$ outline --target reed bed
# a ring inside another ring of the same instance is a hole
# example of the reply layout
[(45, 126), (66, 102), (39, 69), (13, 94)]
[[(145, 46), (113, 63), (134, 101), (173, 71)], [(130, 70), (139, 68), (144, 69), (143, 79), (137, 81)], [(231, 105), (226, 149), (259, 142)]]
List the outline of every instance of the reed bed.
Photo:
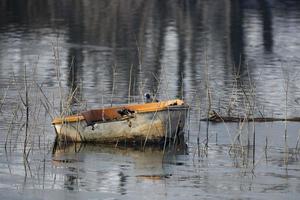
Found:
[[(197, 160), (201, 162), (209, 156), (210, 148), (212, 144), (212, 138), (215, 137), (215, 143), (218, 144), (218, 135), (222, 134), (226, 134), (230, 141), (228, 148), (228, 154), (233, 161), (235, 167), (239, 167), (245, 169), (249, 169), (252, 173), (255, 168), (263, 159), (267, 160), (269, 148), (272, 144), (272, 140), (270, 136), (265, 137), (264, 155), (257, 155), (256, 151), (257, 145), (256, 131), (257, 115), (262, 118), (266, 118), (265, 114), (257, 106), (256, 97), (256, 86), (250, 75), (249, 70), (247, 70), (248, 79), (246, 83), (241, 79), (240, 66), (235, 69), (233, 76), (232, 87), (232, 91), (227, 100), (226, 98), (227, 105), (221, 105), (220, 100), (221, 97), (217, 97), (212, 86), (209, 71), (209, 64), (206, 59), (205, 64), (205, 79), (201, 87), (192, 93), (189, 98), (191, 107), (188, 114), (185, 132), (187, 133), (184, 143), (187, 143), (190, 148), (189, 152), (193, 155), (193, 163)], [(52, 93), (40, 82), (36, 78), (36, 70), (37, 66), (32, 67), (32, 71), (28, 70), (28, 66), (24, 66), (24, 73), (23, 77), (17, 77), (13, 74), (11, 75), (13, 80), (7, 87), (0, 102), (0, 110), (3, 118), (3, 108), (13, 102), (7, 102), (7, 94), (10, 92), (16, 92), (18, 97), (13, 104), (14, 106), (10, 109), (11, 115), (4, 121), (9, 121), (4, 145), (6, 153), (16, 151), (22, 143), (25, 176), (33, 177), (30, 156), (42, 153), (45, 166), (45, 155), (49, 153), (49, 149), (53, 144), (46, 134), (53, 134), (45, 131), (47, 126), (50, 126), (52, 118), (59, 115), (63, 116), (73, 113), (73, 108), (76, 103), (76, 111), (87, 109), (87, 100), (77, 97), (77, 93), (83, 85), (74, 87), (69, 91), (63, 86), (59, 48), (57, 42), (53, 46), (53, 58), (55, 67), (57, 86)], [(131, 65), (129, 72), (128, 96), (127, 103), (138, 102), (143, 102), (143, 95), (146, 90), (147, 80), (142, 80), (137, 84), (133, 73), (136, 66)], [(104, 107), (107, 105), (113, 106), (113, 102), (118, 102), (121, 97), (116, 94), (118, 68), (115, 64), (112, 68), (112, 84), (111, 93), (105, 97), (103, 82), (101, 85), (103, 94), (99, 98), (100, 106)], [(153, 97), (158, 99), (162, 97), (171, 98), (168, 91), (169, 85), (166, 75), (166, 68), (162, 65), (162, 71), (165, 76), (160, 78), (155, 74), (151, 74), (157, 83), (157, 88), (153, 88)], [(291, 154), (286, 140), (288, 136), (288, 130), (287, 126), (288, 116), (287, 110), (288, 102), (289, 85), (291, 81), (289, 76), (284, 75), (284, 88), (286, 96), (285, 125), (285, 130), (284, 134), (285, 142), (285, 153), (284, 164), (287, 165)], [(225, 128), (223, 133), (210, 131), (214, 123), (210, 120), (212, 114), (219, 119)], [(231, 117), (236, 114), (236, 131), (229, 130), (225, 117)], [(294, 156), (300, 153), (299, 149), (300, 131), (294, 151)], [(198, 129), (191, 132), (191, 116), (196, 116), (194, 125)], [(181, 85), (181, 96), (184, 100), (184, 85)], [(147, 143), (147, 137), (142, 146), (144, 150)], [(139, 92), (134, 90), (136, 84), (139, 86)], [(199, 90), (205, 90), (205, 95), (200, 94)], [(141, 71), (142, 62), (140, 58), (139, 65)], [(167, 149), (165, 140), (163, 151)], [(177, 141), (173, 140), (173, 146), (175, 146)], [(55, 97), (58, 93), (59, 99)], [(120, 144), (116, 143), (115, 148)], [(195, 138), (195, 142), (190, 140)], [(164, 80), (166, 84), (162, 84)], [(204, 123), (200, 120), (204, 119)], [(21, 85), (18, 83), (25, 83)]]

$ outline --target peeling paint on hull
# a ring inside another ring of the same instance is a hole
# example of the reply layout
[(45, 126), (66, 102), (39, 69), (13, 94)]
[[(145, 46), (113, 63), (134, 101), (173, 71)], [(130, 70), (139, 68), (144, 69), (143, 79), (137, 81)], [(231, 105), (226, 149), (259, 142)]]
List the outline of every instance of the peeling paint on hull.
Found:
[(136, 113), (130, 118), (115, 121), (105, 122), (97, 122), (93, 125), (87, 125), (86, 121), (82, 120), (77, 122), (68, 122), (54, 125), (59, 140), (77, 142), (113, 142), (126, 141), (130, 142), (139, 141), (145, 141), (152, 142), (159, 141), (164, 138), (174, 138), (178, 132), (182, 131), (184, 126), (187, 112), (187, 106), (175, 106), (161, 111), (141, 113)]

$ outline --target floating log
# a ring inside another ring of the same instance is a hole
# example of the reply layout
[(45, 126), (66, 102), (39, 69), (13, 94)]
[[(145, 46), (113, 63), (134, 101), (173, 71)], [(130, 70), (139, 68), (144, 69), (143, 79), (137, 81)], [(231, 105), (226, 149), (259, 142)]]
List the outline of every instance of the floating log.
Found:
[(265, 117), (255, 117), (233, 116), (223, 116), (214, 111), (211, 111), (208, 118), (204, 118), (200, 120), (202, 121), (219, 122), (239, 122), (243, 121), (250, 122), (270, 122), (281, 121), (300, 122), (300, 117), (284, 118)]

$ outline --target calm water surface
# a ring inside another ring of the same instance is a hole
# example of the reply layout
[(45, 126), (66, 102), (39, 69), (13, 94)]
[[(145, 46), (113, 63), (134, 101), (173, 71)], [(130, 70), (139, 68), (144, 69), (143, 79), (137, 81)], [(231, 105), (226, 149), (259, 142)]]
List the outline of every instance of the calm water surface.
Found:
[[(246, 115), (252, 110), (255, 116), (282, 117), (298, 117), (300, 112), (300, 3), (296, 0), (230, 0), (211, 1), (205, 0), (158, 1), (130, 0), (125, 1), (113, 0), (60, 0), (56, 1), (50, 0), (0, 0), (0, 190), (0, 199), (217, 199), (298, 199), (300, 192), (300, 167), (298, 142), (300, 131), (300, 124), (279, 122), (269, 123), (237, 123), (219, 124), (213, 123), (199, 122), (200, 118), (204, 117), (208, 107), (207, 88), (210, 92), (212, 108), (222, 114)], [(107, 105), (142, 101), (141, 95), (146, 92), (157, 93), (159, 99), (184, 98), (191, 106), (190, 116), (187, 121), (185, 145), (167, 148), (164, 152), (160, 147), (148, 147), (143, 150), (137, 147), (114, 147), (102, 145), (70, 145), (65, 148), (54, 146), (55, 135), (50, 118), (59, 114), (61, 98), (65, 109), (70, 112)], [(26, 127), (26, 112), (22, 103), (26, 99), (25, 90), (29, 93), (29, 123)], [(209, 137), (208, 150), (204, 146), (207, 132)], [(27, 135), (26, 155), (23, 154), (26, 131)], [(72, 98), (67, 98), (68, 94), (72, 94)]]

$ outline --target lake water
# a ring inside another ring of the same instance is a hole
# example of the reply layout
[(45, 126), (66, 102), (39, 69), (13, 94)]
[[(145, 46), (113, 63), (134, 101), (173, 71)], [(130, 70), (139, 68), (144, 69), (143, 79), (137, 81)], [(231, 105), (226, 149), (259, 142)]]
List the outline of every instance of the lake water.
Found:
[[(298, 199), (300, 192), (300, 167), (298, 142), (300, 133), (300, 122), (246, 123), (212, 123), (200, 122), (210, 108), (223, 115), (270, 117), (284, 118), (299, 117), (300, 109), (300, 2), (296, 0), (230, 0), (211, 1), (207, 0), (154, 1), (134, 0), (57, 0), (29, 0), (25, 1), (11, 0), (0, 0), (0, 191), (0, 199), (218, 199)], [(106, 105), (134, 102), (142, 102), (142, 97), (145, 92), (156, 94), (158, 99), (183, 98), (191, 107), (185, 130), (185, 145), (168, 148), (164, 151), (156, 146), (143, 149), (136, 147), (118, 147), (103, 145), (70, 145), (64, 148), (55, 146), (55, 133), (51, 123), (51, 117), (58, 115), (63, 108), (65, 112), (74, 112)], [(29, 120), (26, 126), (26, 110), (22, 102), (26, 100), (26, 90), (28, 95)], [(208, 148), (204, 148), (208, 133)]]

